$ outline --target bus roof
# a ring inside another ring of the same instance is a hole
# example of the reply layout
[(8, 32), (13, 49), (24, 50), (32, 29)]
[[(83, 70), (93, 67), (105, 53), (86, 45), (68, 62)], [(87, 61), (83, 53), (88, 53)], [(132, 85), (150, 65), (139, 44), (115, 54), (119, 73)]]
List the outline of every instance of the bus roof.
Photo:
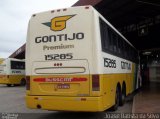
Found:
[(71, 10), (74, 9), (72, 10), (79, 9), (89, 9), (89, 8), (95, 12), (97, 12), (102, 19), (116, 32), (118, 33), (116, 34), (118, 34), (131, 46), (136, 50), (138, 50), (123, 36), (112, 24), (99, 13), (95, 8), (90, 5), (85, 5), (87, 6), (75, 6), (77, 7), (73, 6), (75, 7), (64, 8), (51, 10), (38, 13), (32, 15), (32, 17), (34, 17), (38, 15), (50, 12), (53, 13), (54, 13), (58, 12), (56, 13), (61, 12), (67, 12), (67, 10)]

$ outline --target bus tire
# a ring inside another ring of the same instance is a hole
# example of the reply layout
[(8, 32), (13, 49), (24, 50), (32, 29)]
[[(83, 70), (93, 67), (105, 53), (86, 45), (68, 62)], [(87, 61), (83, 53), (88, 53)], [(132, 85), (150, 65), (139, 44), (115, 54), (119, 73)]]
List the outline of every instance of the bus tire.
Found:
[(123, 106), (125, 103), (126, 93), (126, 89), (125, 82), (122, 87), (122, 91), (121, 91), (120, 95), (119, 99), (120, 97), (119, 102), (119, 106)]
[(24, 78), (22, 79), (21, 80), (20, 85), (23, 86), (27, 85), (26, 84), (26, 80)]
[(119, 101), (120, 97), (119, 99), (120, 93), (118, 86), (117, 85), (115, 98), (115, 103), (111, 108), (111, 110), (116, 111), (118, 109), (119, 103)]
[(11, 87), (11, 84), (7, 84), (6, 83), (7, 87)]
[(19, 86), (19, 84), (13, 84), (13, 86)]

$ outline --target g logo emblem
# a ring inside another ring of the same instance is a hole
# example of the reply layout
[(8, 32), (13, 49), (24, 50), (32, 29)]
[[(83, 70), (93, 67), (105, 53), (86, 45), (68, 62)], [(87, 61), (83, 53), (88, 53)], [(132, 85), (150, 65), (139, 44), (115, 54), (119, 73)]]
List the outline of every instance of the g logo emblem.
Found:
[(56, 31), (60, 31), (66, 28), (66, 21), (73, 17), (75, 15), (67, 15), (69, 16), (64, 16), (56, 17), (52, 19), (51, 20), (51, 30)]
[(76, 15), (67, 15), (65, 16), (61, 16), (52, 18), (51, 21), (52, 22), (41, 23), (43, 24), (49, 27), (50, 27), (51, 30), (56, 31), (61, 31), (65, 29), (66, 28), (66, 24), (67, 20), (68, 20), (74, 16)]

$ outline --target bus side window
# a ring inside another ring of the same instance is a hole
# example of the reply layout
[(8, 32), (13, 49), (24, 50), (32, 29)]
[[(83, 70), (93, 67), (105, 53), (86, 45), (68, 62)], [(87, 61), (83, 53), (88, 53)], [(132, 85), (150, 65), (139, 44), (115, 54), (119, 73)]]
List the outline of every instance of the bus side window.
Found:
[(117, 40), (118, 38), (115, 32), (113, 31), (112, 30), (112, 34), (113, 46), (113, 50), (116, 55), (117, 51), (117, 46), (118, 48), (117, 44)]
[(113, 48), (114, 44), (113, 39), (113, 34), (111, 29), (109, 27), (108, 31), (109, 41), (109, 49), (112, 53), (113, 52)]
[(124, 41), (120, 36), (120, 43), (121, 53), (121, 57), (125, 58), (124, 57)]
[(127, 45), (126, 41), (124, 41), (125, 43), (124, 47), (125, 51), (124, 49), (125, 58), (128, 59), (128, 43)]
[(105, 53), (106, 52), (109, 50), (110, 41), (109, 43), (109, 38), (108, 33), (109, 35), (108, 27), (104, 21), (100, 18), (99, 21), (100, 19), (100, 29), (101, 39), (102, 49)]
[(121, 53), (120, 44), (120, 40), (118, 36), (117, 39), (117, 52), (119, 56)]
[(25, 69), (25, 62), (13, 61), (11, 61), (11, 69)]
[(124, 42), (122, 38), (121, 43), (121, 52), (122, 50), (121, 55), (123, 58), (124, 56)]
[(105, 49), (107, 49), (108, 50), (110, 42), (109, 44), (109, 40), (108, 33), (108, 29), (107, 25), (105, 25), (104, 36), (105, 40), (104, 38), (104, 45)]
[(126, 41), (126, 45), (125, 50), (126, 48), (125, 52), (126, 50), (126, 59), (129, 59), (129, 45)]
[(130, 45), (129, 53), (129, 57), (130, 61), (132, 61), (132, 57), (133, 53), (132, 55), (132, 49), (133, 49)]

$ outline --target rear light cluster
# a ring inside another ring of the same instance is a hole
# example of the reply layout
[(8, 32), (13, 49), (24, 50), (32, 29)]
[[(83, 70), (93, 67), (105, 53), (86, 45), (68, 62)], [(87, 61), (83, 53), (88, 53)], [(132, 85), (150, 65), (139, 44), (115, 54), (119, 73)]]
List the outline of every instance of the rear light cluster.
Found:
[(54, 63), (54, 66), (62, 66), (62, 63)]
[[(67, 11), (66, 7), (65, 9), (52, 10), (51, 13), (64, 11)], [(85, 6), (85, 9), (89, 9), (90, 7), (89, 6)]]
[(57, 11), (58, 12), (63, 11), (67, 11), (67, 9), (59, 9), (57, 10), (52, 10), (51, 13), (53, 13)]
[(30, 90), (30, 76), (26, 76), (26, 90)]
[(100, 79), (99, 75), (92, 75), (92, 91), (100, 91)]

